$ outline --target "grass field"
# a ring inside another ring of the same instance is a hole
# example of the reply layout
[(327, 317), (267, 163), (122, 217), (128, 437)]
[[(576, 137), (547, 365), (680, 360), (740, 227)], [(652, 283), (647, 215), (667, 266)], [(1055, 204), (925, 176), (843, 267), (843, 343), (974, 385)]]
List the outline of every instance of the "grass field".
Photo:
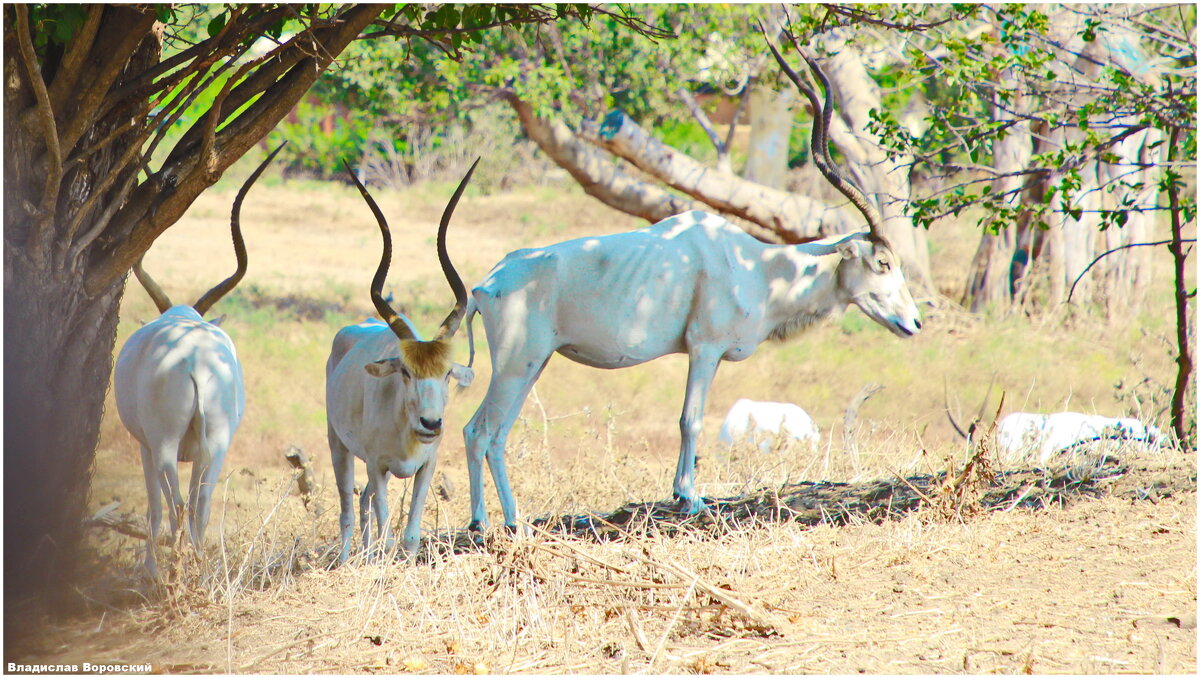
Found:
[[(494, 534), (480, 549), (443, 549), (467, 523), (467, 481), (461, 429), (485, 392), (490, 368), (479, 325), (475, 385), (451, 398), (436, 484), (424, 521), (429, 543), (419, 564), (361, 562), (330, 571), (324, 553), (336, 543), (337, 505), (325, 438), (324, 361), (337, 328), (373, 314), (366, 290), (379, 256), (378, 233), (362, 200), (349, 187), (267, 178), (249, 195), (242, 213), (251, 266), (243, 285), (213, 309), (238, 347), (246, 376), (248, 411), (226, 462), (202, 561), (180, 548), (166, 586), (154, 589), (139, 577), (141, 541), (106, 529), (90, 530), (95, 578), (80, 590), (93, 602), (86, 616), (29, 642), (22, 657), (39, 661), (146, 661), (167, 672), (608, 672), (1037, 673), (1195, 672), (1195, 452), (1121, 450), (1148, 476), (1190, 474), (1190, 490), (1140, 502), (1114, 496), (1036, 510), (1017, 508), (944, 521), (916, 513), (900, 520), (813, 526), (767, 521), (720, 534), (648, 532), (610, 543), (542, 533), (516, 541)], [(1066, 410), (1161, 419), (1173, 370), (1169, 258), (1160, 251), (1153, 293), (1135, 317), (1111, 323), (1082, 314), (1072, 318), (976, 317), (938, 305), (919, 337), (902, 342), (854, 310), (785, 345), (765, 345), (747, 362), (722, 365), (710, 395), (697, 479), (703, 495), (724, 496), (802, 481), (859, 481), (943, 470), (968, 455), (943, 414), (943, 387), (948, 383), (951, 405), (969, 419), (991, 383), (1006, 393), (1005, 412)], [(668, 496), (675, 461), (686, 359), (670, 356), (637, 368), (606, 372), (552, 359), (509, 438), (510, 474), (522, 513), (530, 518), (595, 513)], [(511, 249), (641, 226), (566, 185), (484, 196), (468, 191), (451, 226), (448, 249), (469, 286)], [(377, 192), (397, 245), (387, 289), (428, 334), (453, 302), (432, 254), (435, 226), (451, 185), (425, 185), (406, 192)], [(150, 251), (145, 265), (177, 303), (188, 303), (233, 269), (227, 218), (237, 181), (228, 179), (203, 197)], [(800, 403), (823, 433), (820, 447), (768, 455), (720, 446), (715, 437), (726, 409), (739, 397)], [(146, 498), (136, 443), (121, 426), (110, 394), (90, 502), (142, 520)], [(942, 289), (959, 287), (975, 244), (971, 224), (943, 224), (931, 233), (935, 281)], [(320, 488), (309, 506), (302, 503), (281, 453), (292, 444), (311, 454)], [(885, 387), (858, 411), (857, 452), (844, 450), (841, 420), (851, 398), (868, 382)], [(117, 345), (155, 312), (135, 282), (126, 293)], [(393, 479), (391, 505), (402, 508), (410, 482)], [(494, 524), (500, 512), (489, 480), (488, 504)], [(456, 353), (466, 362), (465, 332)]]

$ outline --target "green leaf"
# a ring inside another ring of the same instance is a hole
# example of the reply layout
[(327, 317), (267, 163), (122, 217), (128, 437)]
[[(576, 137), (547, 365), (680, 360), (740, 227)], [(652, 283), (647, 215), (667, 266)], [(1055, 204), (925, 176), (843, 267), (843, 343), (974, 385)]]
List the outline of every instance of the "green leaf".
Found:
[(216, 16), (208, 23), (207, 30), (209, 37), (214, 37), (222, 31), (226, 25), (227, 17), (225, 13), (221, 13)]

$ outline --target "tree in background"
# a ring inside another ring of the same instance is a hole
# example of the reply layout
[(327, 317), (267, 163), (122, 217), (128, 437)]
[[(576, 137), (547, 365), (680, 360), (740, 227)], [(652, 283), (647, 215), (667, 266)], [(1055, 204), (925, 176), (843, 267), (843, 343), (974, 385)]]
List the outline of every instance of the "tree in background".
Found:
[(1151, 240), (1155, 212), (1162, 210), (1155, 180), (1165, 164), (1163, 144), (1172, 128), (1190, 130), (1182, 144), (1194, 160), (1195, 52), (1194, 34), (1195, 10), (1192, 6), (1076, 5), (1048, 7), (1021, 5), (980, 5), (967, 22), (949, 22), (914, 35), (903, 47), (913, 80), (931, 102), (928, 131), (914, 137), (887, 111), (881, 111), (878, 128), (890, 149), (913, 156), (915, 169), (931, 177), (930, 190), (912, 202), (912, 216), (923, 225), (980, 206), (981, 241), (963, 293), (963, 303), (973, 310), (1008, 307), (1012, 302), (1033, 299), (1050, 308), (1066, 301), (1103, 304), (1114, 316), (1139, 301), (1149, 275), (1144, 251), (1129, 247), (1105, 259), (1088, 279), (1079, 277), (1096, 255), (1117, 247)]
[[(448, 114), (455, 117), (493, 101), (505, 102), (514, 111), (526, 135), (594, 197), (616, 209), (652, 222), (688, 209), (707, 209), (732, 217), (758, 237), (788, 242), (820, 233), (844, 232), (862, 227), (852, 211), (842, 211), (843, 200), (826, 188), (794, 193), (731, 173), (727, 141), (720, 139), (691, 94), (701, 88), (745, 94), (748, 86), (787, 91), (759, 33), (760, 20), (777, 32), (789, 22), (781, 8), (758, 5), (652, 5), (635, 9), (648, 24), (670, 26), (678, 40), (656, 42), (638, 34), (615, 32), (605, 16), (589, 24), (507, 29), (484, 37), (483, 48), (461, 57), (427, 48), (416, 50), (402, 68), (386, 74), (371, 65), (387, 59), (357, 59), (332, 76), (351, 97), (359, 90), (383, 93), (383, 100), (422, 102), (420, 115)], [(870, 112), (883, 106), (884, 93), (863, 65), (857, 39), (850, 45), (826, 7), (794, 8), (801, 40), (829, 43), (831, 81), (839, 103), (832, 133), (851, 174), (879, 201), (887, 232), (916, 284), (929, 287), (926, 235), (904, 213), (908, 174), (889, 171), (893, 160), (868, 130)], [(656, 137), (655, 131), (676, 126), (695, 116), (713, 143), (714, 149), (673, 147)], [(400, 96), (391, 91), (401, 85), (414, 93)], [(353, 49), (385, 50), (385, 44)]]
[[(1049, 310), (1097, 306), (1116, 319), (1137, 312), (1151, 274), (1146, 247), (1168, 245), (1174, 258), (1178, 373), (1172, 396), (1171, 429), (1184, 445), (1194, 440), (1185, 405), (1192, 366), (1187, 307), (1190, 296), (1184, 281), (1184, 229), (1195, 223), (1194, 191), (1180, 191), (1186, 169), (1194, 185), (1196, 148), (1196, 11), (1193, 4), (1170, 5), (1065, 5), (1051, 8), (1027, 5), (979, 5), (970, 26), (947, 23), (922, 32), (904, 45), (913, 74), (933, 104), (927, 133), (914, 137), (886, 109), (875, 126), (893, 152), (911, 154), (916, 168), (934, 175), (928, 192), (910, 202), (910, 212), (921, 225), (976, 208), (982, 236), (964, 289), (963, 302), (973, 310), (1029, 305)], [(1156, 215), (1166, 210), (1172, 232), (1167, 240), (1156, 235)]]
[[(4, 184), (5, 582), (6, 634), (23, 616), (15, 613), (22, 602), (61, 603), (69, 598), (106, 389), (111, 371), (119, 306), (129, 268), (205, 189), (284, 117), (335, 59), (356, 39), (401, 38), (454, 52), (465, 50), (501, 27), (589, 20), (595, 13), (611, 16), (615, 25), (666, 36), (622, 15), (624, 10), (583, 5), (227, 5), (215, 11), (183, 5), (8, 5), (4, 7)], [(259, 55), (250, 51), (261, 37), (271, 46)], [(204, 26), (195, 25), (204, 10)]]

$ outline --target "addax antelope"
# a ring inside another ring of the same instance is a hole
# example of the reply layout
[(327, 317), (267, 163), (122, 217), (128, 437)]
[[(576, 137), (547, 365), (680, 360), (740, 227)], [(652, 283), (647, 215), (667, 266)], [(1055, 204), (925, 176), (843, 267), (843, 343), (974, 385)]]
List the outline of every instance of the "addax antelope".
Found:
[(748, 441), (764, 452), (769, 452), (782, 436), (782, 446), (793, 442), (804, 443), (814, 446), (818, 444), (820, 439), (819, 432), (814, 421), (803, 409), (793, 403), (763, 402), (743, 398), (736, 401), (727, 414), (720, 429), (719, 440), (728, 445)]
[(373, 304), (385, 322), (370, 320), (343, 328), (336, 334), (326, 368), (326, 395), (329, 446), (340, 499), (341, 562), (345, 562), (350, 553), (353, 527), (354, 458), (362, 459), (366, 464), (367, 484), (360, 498), (360, 521), (364, 550), (370, 552), (369, 515), (373, 506), (378, 536), (386, 546), (388, 538), (387, 482), (390, 475), (415, 479), (402, 546), (410, 556), (418, 550), (424, 505), (435, 467), (451, 377), (465, 387), (473, 377), (471, 369), (451, 362), (451, 340), (460, 325), (467, 296), (463, 282), (451, 264), (446, 247), (446, 232), (451, 216), (479, 160), (475, 162), (460, 183), (442, 215), (437, 237), (437, 252), (441, 268), (455, 296), (455, 304), (432, 340), (424, 341), (410, 320), (394, 311), (381, 294), (391, 258), (391, 236), (385, 217), (363, 184), (347, 166), (347, 170), (376, 219), (383, 238), (383, 252), (369, 291)]
[[(1134, 418), (1116, 418), (1067, 411), (1047, 414), (1016, 412), (1003, 416), (995, 426), (995, 447), (999, 460), (1010, 464), (1031, 462), (1043, 465), (1073, 461), (1072, 455), (1085, 452), (1091, 444), (1103, 441), (1128, 441), (1153, 447), (1161, 442), (1161, 430)], [(980, 412), (964, 432), (946, 406), (946, 413), (954, 430), (971, 444), (975, 444), (981, 432), (982, 415), (989, 399), (986, 395)]]
[(231, 229), (237, 265), (235, 273), (203, 295), (193, 306), (173, 305), (161, 287), (143, 270), (140, 258), (132, 269), (162, 315), (133, 333), (121, 350), (115, 367), (114, 386), (118, 412), (124, 425), (139, 442), (147, 491), (149, 532), (145, 565), (152, 576), (157, 577), (156, 548), (162, 517), (160, 494), (166, 500), (171, 531), (176, 532), (184, 510), (176, 464), (181, 461), (193, 461), (187, 509), (188, 527), (192, 543), (199, 553), (209, 515), (211, 496), (227, 452), (246, 408), (242, 370), (231, 338), (213, 322), (204, 321), (203, 315), (238, 284), (247, 270), (247, 256), (240, 226), (240, 208), (246, 194), (282, 146), (271, 153), (242, 186), (232, 206)]
[[(555, 352), (584, 365), (607, 369), (629, 367), (669, 354), (688, 354), (689, 367), (680, 426), (681, 444), (672, 492), (691, 513), (702, 507), (694, 485), (695, 454), (707, 392), (720, 362), (745, 360), (765, 341), (787, 339), (834, 311), (852, 304), (900, 337), (911, 337), (921, 329), (920, 319), (897, 258), (880, 232), (881, 216), (864, 194), (841, 176), (830, 161), (826, 137), (833, 93), (827, 92), (824, 112), (814, 91), (791, 74), (816, 111), (811, 141), (814, 159), (823, 175), (861, 211), (870, 229), (792, 246), (763, 244), (720, 216), (694, 211), (670, 217), (649, 227), (625, 233), (572, 240), (547, 247), (515, 251), (506, 256), (473, 291), (467, 308), (468, 334), (474, 313), (482, 315), (493, 371), (485, 398), (464, 430), (470, 481), (471, 527), (480, 530), (487, 524), (482, 481), (483, 462), (486, 458), (499, 495), (506, 525), (514, 528), (519, 518), (508, 480), (504, 454), (506, 438), (531, 388)], [(809, 61), (828, 91), (830, 86), (814, 62)]]

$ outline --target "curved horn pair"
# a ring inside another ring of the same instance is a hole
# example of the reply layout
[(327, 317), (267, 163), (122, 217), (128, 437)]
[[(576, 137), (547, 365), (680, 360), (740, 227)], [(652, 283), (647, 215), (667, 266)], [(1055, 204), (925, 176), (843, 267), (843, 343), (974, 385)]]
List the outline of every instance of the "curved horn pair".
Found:
[[(974, 419), (968, 427), (967, 432), (964, 432), (952, 415), (948, 402), (948, 387), (946, 378), (944, 376), (944, 395), (943, 399), (945, 412), (952, 426), (958, 435), (964, 439), (970, 441), (974, 434), (976, 429), (983, 420), (994, 384), (996, 375), (993, 372), (985, 397), (981, 403), (979, 410)], [(1004, 398), (1002, 394), (1001, 403), (1002, 408)]]
[(813, 160), (819, 170), (833, 186), (847, 198), (863, 215), (867, 222), (872, 236), (881, 238), (882, 218), (878, 211), (860, 190), (838, 172), (829, 155), (828, 129), (831, 121), (833, 104), (833, 92), (827, 77), (814, 59), (802, 50), (790, 32), (785, 32), (793, 46), (801, 55), (819, 80), (827, 95), (823, 106), (816, 93), (785, 61), (771, 40), (760, 22), (759, 27), (773, 56), (787, 76), (806, 97), (813, 109), (813, 127), (811, 139), (811, 152)]
[[(390, 230), (382, 211), (344, 159), (343, 163), (353, 182), (376, 218), (383, 240), (383, 249), (380, 262), (371, 284), (370, 293), (372, 301), (380, 315), (400, 340), (411, 340), (416, 338), (407, 324), (382, 296), (382, 288), (389, 268), (391, 256), (391, 241)], [(465, 286), (451, 263), (446, 246), (446, 232), (454, 210), (480, 159), (478, 157), (460, 183), (444, 211), (440, 222), (437, 240), (437, 251), (440, 265), (456, 299), (455, 306), (442, 322), (434, 340), (442, 340), (453, 336), (461, 323), (464, 308), (467, 302)]]
[[(240, 225), (240, 207), (249, 190), (277, 154), (287, 142), (285, 141), (272, 151), (243, 184), (234, 201), (231, 214), (231, 232), (237, 264), (234, 274), (215, 286), (203, 295), (192, 307), (202, 316), (219, 300), (234, 288), (244, 276), (247, 269), (248, 259)], [(146, 290), (160, 312), (165, 312), (173, 305), (164, 291), (149, 275), (142, 267), (143, 255), (134, 263), (133, 272), (138, 280)]]

